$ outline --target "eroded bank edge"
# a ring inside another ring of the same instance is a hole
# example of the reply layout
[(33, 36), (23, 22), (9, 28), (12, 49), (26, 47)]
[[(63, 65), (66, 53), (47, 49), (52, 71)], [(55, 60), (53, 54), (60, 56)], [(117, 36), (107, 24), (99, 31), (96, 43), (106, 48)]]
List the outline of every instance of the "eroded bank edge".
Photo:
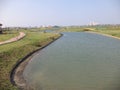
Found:
[[(64, 35), (60, 33), (60, 36), (49, 42), (38, 49), (33, 51), (33, 52), (31, 52), (21, 59), (17, 61), (16, 64), (13, 67), (10, 73), (10, 81), (12, 84), (13, 85), (17, 87), (20, 88), (19, 85), (17, 85), (14, 79), (17, 68), (20, 67), (21, 64), (25, 62), (25, 64), (27, 65), (26, 63), (29, 62), (30, 59), (28, 60), (27, 59), (32, 56), (34, 54), (43, 49)], [(23, 68), (23, 71), (25, 67)], [(27, 62), (25, 62), (27, 60)], [(20, 76), (21, 77), (22, 74)], [(23, 81), (25, 81), (24, 79)], [(22, 82), (25, 83), (25, 82)], [(23, 72), (22, 72), (23, 73)]]

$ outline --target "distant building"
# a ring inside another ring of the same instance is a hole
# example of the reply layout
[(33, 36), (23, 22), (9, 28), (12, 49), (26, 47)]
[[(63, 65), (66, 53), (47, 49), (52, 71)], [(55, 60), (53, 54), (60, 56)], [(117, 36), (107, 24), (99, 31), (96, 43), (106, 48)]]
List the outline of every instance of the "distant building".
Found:
[(99, 23), (94, 22), (90, 22), (89, 25), (92, 26), (98, 25)]
[(0, 22), (0, 34), (2, 34), (2, 24)]

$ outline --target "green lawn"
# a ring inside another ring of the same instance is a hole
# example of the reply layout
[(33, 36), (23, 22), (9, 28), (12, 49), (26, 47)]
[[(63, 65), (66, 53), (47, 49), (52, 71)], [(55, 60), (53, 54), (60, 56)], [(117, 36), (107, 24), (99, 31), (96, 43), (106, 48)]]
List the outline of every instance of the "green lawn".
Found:
[(17, 32), (13, 32), (15, 33), (6, 33), (0, 34), (0, 42), (10, 39), (19, 35), (19, 33)]
[(59, 37), (60, 35), (61, 34), (50, 33), (34, 32), (25, 31), (26, 35), (27, 36), (19, 41), (11, 43), (5, 45), (1, 45), (0, 48), (0, 90), (16, 90), (17, 88), (12, 85), (10, 81), (9, 74), (10, 76), (10, 72), (12, 69), (13, 65), (15, 65), (18, 60), (19, 60), (29, 53), (41, 47), (42, 46), (43, 46), (52, 41), (53, 41), (53, 36), (54, 38), (54, 39)]

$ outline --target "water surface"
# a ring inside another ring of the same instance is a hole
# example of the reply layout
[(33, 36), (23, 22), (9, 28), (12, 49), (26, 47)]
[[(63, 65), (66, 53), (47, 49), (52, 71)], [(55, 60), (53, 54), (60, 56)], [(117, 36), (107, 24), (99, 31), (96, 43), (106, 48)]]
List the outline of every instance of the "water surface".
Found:
[(64, 33), (63, 37), (62, 37), (47, 47), (37, 53), (32, 59), (27, 66), (24, 71), (24, 77), (29, 84), (37, 90), (120, 90), (120, 40), (100, 35), (90, 33), (86, 33), (82, 32), (78, 33), (73, 32), (71, 33)]

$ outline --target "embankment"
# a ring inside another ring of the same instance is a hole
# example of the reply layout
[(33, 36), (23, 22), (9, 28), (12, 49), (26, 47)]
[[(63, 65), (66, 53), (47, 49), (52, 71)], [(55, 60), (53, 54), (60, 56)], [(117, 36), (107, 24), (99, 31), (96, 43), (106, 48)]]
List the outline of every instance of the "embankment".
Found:
[(48, 41), (43, 43), (41, 47), (39, 49), (35, 50), (32, 52), (28, 54), (16, 63), (16, 64), (13, 68), (10, 75), (10, 80), (12, 84), (16, 86), (20, 89), (25, 90), (33, 90), (32, 86), (31, 88), (30, 85), (28, 85), (23, 76), (23, 72), (26, 66), (31, 59), (32, 56), (42, 49), (46, 47), (50, 44), (54, 42), (54, 41), (58, 39), (63, 35), (61, 34), (60, 36), (56, 38), (52, 38), (52, 39)]

